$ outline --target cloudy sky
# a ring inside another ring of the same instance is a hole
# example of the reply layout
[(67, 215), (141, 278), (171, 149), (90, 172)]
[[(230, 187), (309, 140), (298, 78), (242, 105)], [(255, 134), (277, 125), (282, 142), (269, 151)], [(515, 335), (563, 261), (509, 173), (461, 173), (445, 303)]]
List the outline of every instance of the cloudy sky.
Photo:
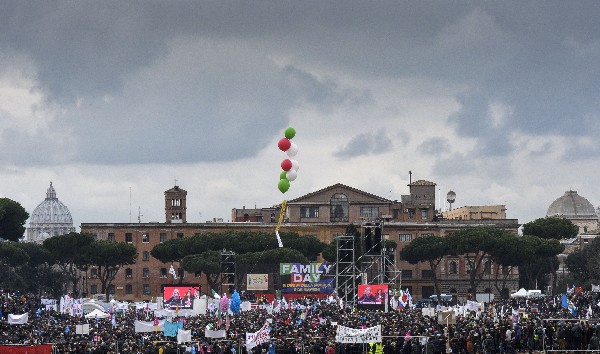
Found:
[[(20, 202), (30, 213), (44, 198), (51, 180), (61, 201), (70, 208), (75, 226), (90, 222), (138, 222), (164, 221), (164, 192), (176, 183), (188, 192), (188, 222), (198, 222), (218, 218), (230, 219), (231, 208), (270, 206), (340, 182), (386, 198), (397, 199), (408, 192), (409, 177), (434, 181), (443, 200), (450, 189), (457, 193), (456, 205), (506, 204), (508, 216), (524, 223), (544, 216), (550, 203), (570, 188), (600, 206), (600, 40), (600, 8), (597, 1), (388, 1), (102, 1), (2, 1), (0, 14), (0, 195)], [(276, 146), (288, 125), (297, 130), (299, 177), (284, 196), (277, 189), (281, 162), (286, 156)]]

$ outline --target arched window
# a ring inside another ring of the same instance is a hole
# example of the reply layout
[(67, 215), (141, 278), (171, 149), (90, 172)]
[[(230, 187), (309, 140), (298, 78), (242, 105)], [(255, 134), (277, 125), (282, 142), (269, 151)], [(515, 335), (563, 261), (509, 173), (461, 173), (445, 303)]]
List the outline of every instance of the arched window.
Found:
[(449, 262), (449, 266), (448, 268), (449, 274), (454, 275), (458, 274), (458, 262), (455, 260), (453, 260)]
[(491, 274), (492, 266), (492, 261), (490, 260), (486, 260), (484, 264), (484, 274), (489, 275)]
[(330, 222), (347, 222), (349, 213), (349, 204), (348, 199), (346, 195), (341, 193), (335, 193), (330, 200)]

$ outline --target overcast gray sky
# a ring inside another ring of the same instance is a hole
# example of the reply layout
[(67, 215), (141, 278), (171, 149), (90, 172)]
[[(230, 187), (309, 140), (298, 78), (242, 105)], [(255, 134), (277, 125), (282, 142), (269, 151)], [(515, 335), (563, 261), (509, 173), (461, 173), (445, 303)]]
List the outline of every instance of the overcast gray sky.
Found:
[[(507, 204), (508, 216), (526, 222), (544, 216), (550, 203), (569, 189), (576, 190), (596, 206), (600, 203), (598, 179), (600, 168), (600, 8), (597, 1), (343, 1), (102, 1), (2, 1), (0, 13), (0, 194), (20, 202), (30, 213), (43, 199), (51, 180), (61, 201), (68, 206), (76, 223), (138, 221), (164, 221), (164, 192), (176, 183), (188, 191), (188, 221), (198, 222), (216, 218), (230, 219), (231, 208), (271, 206), (339, 182), (386, 198), (397, 199), (408, 193), (409, 169), (414, 179), (434, 181), (443, 200), (448, 189), (457, 192), (456, 205)], [(299, 176), (284, 196), (277, 189), (281, 161), (287, 156), (276, 147), (288, 125), (297, 129)]]

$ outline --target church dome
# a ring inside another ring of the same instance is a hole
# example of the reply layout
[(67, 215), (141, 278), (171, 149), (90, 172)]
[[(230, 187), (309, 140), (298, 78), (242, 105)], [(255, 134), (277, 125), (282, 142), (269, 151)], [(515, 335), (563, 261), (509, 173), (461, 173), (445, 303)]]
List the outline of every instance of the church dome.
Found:
[(564, 195), (556, 199), (549, 207), (547, 212), (547, 216), (581, 217), (584, 216), (595, 216), (596, 212), (594, 206), (585, 198), (577, 194), (577, 191), (567, 191)]
[(72, 224), (73, 222), (71, 214), (68, 208), (61, 202), (57, 199), (55, 190), (51, 182), (46, 195), (46, 199), (36, 207), (31, 216), (30, 220), (30, 224)]
[(27, 231), (27, 241), (40, 243), (44, 240), (50, 237), (67, 234), (75, 231), (71, 214), (69, 210), (56, 196), (56, 192), (51, 182), (47, 192), (45, 200), (35, 208), (29, 220), (29, 227)]

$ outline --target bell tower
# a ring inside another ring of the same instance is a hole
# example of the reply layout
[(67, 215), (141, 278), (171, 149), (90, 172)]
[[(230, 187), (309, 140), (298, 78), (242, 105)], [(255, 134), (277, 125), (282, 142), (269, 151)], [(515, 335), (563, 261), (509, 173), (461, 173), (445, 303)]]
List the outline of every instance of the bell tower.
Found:
[(165, 198), (165, 211), (166, 223), (186, 223), (186, 200), (187, 192), (175, 184), (174, 187), (164, 192)]

